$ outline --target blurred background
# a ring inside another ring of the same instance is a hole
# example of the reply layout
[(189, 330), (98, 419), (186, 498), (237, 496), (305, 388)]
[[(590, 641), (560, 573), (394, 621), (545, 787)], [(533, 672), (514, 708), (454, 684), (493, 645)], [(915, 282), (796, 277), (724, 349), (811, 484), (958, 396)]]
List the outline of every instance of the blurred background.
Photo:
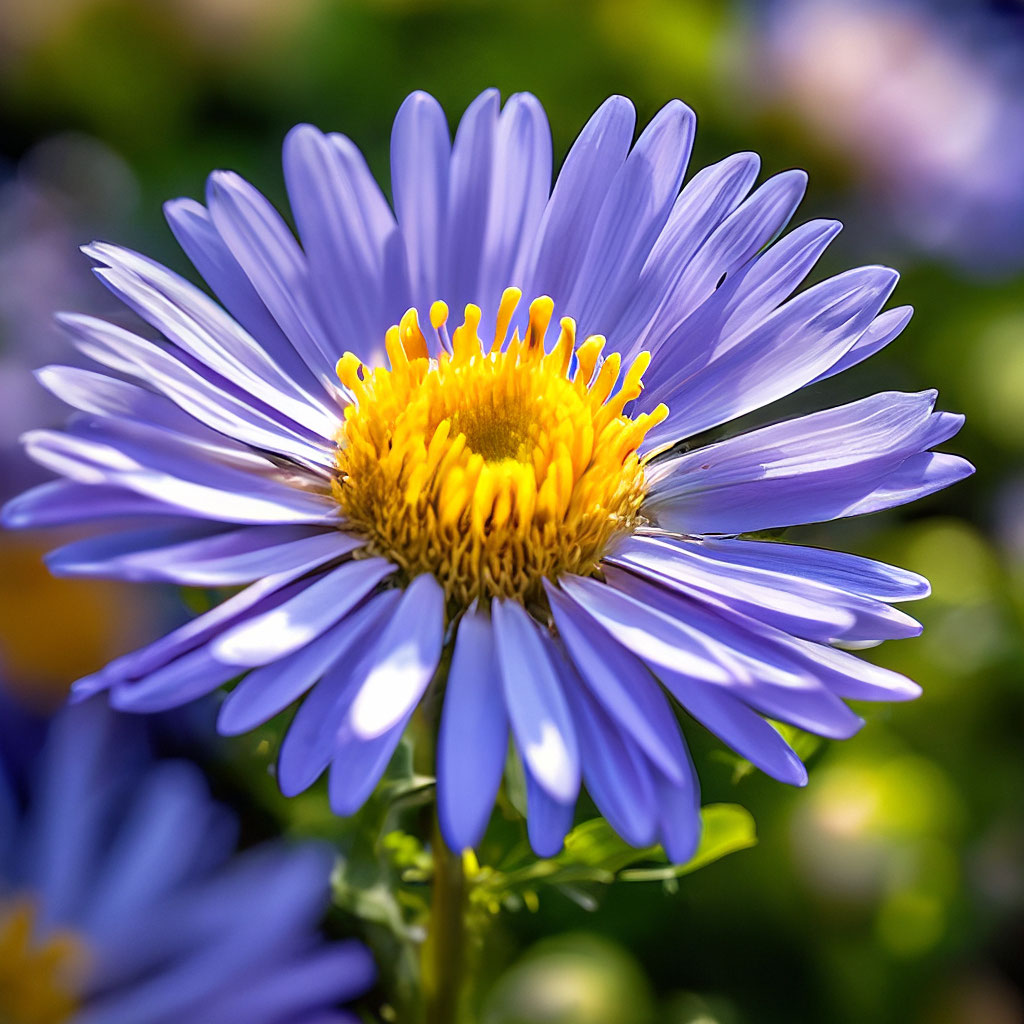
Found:
[[(72, 308), (119, 318), (76, 246), (98, 236), (136, 247), (194, 278), (161, 218), (164, 198), (201, 194), (207, 171), (233, 167), (283, 205), (279, 143), (298, 120), (350, 134), (386, 183), (389, 124), (402, 98), (415, 87), (437, 94), (453, 121), (484, 86), (535, 92), (547, 108), (559, 157), (604, 96), (619, 91), (635, 100), (642, 123), (672, 96), (686, 100), (700, 117), (692, 169), (744, 148), (760, 151), (765, 175), (796, 165), (811, 172), (809, 196), (796, 219), (836, 215), (847, 224), (816, 273), (821, 277), (858, 262), (891, 263), (904, 273), (895, 299), (918, 309), (907, 331), (880, 355), (790, 403), (793, 412), (888, 389), (940, 388), (940, 407), (967, 413), (967, 426), (952, 446), (979, 467), (972, 480), (906, 509), (788, 535), (896, 562), (930, 577), (935, 596), (912, 610), (927, 626), (922, 638), (888, 645), (868, 655), (921, 681), (926, 695), (914, 704), (873, 711), (860, 737), (815, 751), (809, 789), (796, 793), (741, 769), (710, 743), (694, 737), (706, 799), (743, 803), (757, 819), (760, 843), (666, 889), (654, 884), (613, 886), (593, 912), (550, 894), (535, 912), (510, 916), (495, 941), (513, 966), (491, 989), (484, 1024), (770, 1024), (774, 1022), (1014, 1024), (1024, 1020), (1024, 206), (1024, 6), (1011, 1), (779, 0), (747, 6), (722, 0), (593, 0), (579, 3), (400, 0), (3, 0), (0, 8), (0, 490), (5, 499), (38, 479), (14, 444), (22, 429), (58, 423), (64, 413), (29, 377), (31, 368), (74, 356), (51, 322), (52, 310)], [(0, 649), (4, 676), (38, 706), (58, 699), (72, 679), (153, 634), (155, 622), (187, 614), (181, 595), (49, 579), (39, 557), (55, 538), (0, 535)]]

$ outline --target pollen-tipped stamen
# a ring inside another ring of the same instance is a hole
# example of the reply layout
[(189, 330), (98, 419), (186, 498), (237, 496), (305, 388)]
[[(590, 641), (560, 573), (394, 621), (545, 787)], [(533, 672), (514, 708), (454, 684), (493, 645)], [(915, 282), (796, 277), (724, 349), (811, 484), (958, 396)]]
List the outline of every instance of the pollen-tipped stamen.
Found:
[[(369, 369), (349, 352), (338, 362), (338, 375), (354, 400), (346, 409), (334, 489), (349, 528), (365, 533), (369, 550), (392, 559), (410, 576), (429, 571), (439, 579), (456, 608), (495, 596), (540, 600), (543, 579), (566, 573), (592, 574), (615, 535), (637, 526), (644, 489), (644, 461), (638, 450), (647, 431), (668, 414), (664, 405), (631, 419), (623, 411), (638, 396), (649, 356), (643, 353), (623, 374), (617, 352), (601, 361), (605, 340), (594, 335), (576, 348), (575, 322), (563, 317), (558, 338), (549, 352), (545, 343), (555, 307), (546, 296), (532, 301), (524, 334), (507, 335), (521, 297), (518, 289), (506, 289), (499, 305), (493, 341), (487, 346), (479, 339), (480, 308), (468, 304), (463, 320), (433, 360), (412, 309), (385, 336), (390, 368)], [(431, 325), (439, 334), (447, 319), (447, 307), (437, 302), (431, 308)]]

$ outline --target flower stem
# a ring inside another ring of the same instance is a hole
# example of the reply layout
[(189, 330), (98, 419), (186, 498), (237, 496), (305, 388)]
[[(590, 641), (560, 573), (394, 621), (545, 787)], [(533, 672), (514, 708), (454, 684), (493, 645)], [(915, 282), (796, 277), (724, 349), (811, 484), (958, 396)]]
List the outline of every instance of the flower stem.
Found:
[(423, 952), (423, 982), (425, 1006), (425, 1024), (459, 1024), (467, 958), (467, 935), (466, 918), (468, 887), (461, 856), (451, 851), (445, 842), (435, 815), (432, 842), (434, 873), (429, 931)]

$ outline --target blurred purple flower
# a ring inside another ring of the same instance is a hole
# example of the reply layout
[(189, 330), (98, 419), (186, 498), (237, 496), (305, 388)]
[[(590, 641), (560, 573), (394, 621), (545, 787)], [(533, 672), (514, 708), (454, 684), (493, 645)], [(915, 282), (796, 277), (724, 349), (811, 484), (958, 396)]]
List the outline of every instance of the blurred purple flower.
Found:
[(799, 119), (816, 144), (832, 152), (866, 189), (866, 205), (877, 213), (869, 221), (876, 230), (894, 229), (914, 246), (939, 258), (983, 271), (1006, 272), (1024, 267), (1024, 37), (1020, 13), (1015, 17), (977, 3), (947, 7), (908, 0), (894, 3), (877, 0), (775, 0), (759, 9), (752, 35), (754, 53), (749, 80), (753, 100)]
[(95, 291), (90, 274), (77, 255), (77, 246), (97, 232), (125, 224), (137, 201), (137, 185), (131, 171), (117, 155), (87, 135), (56, 135), (36, 145), (7, 176), (0, 173), (0, 496), (9, 497), (42, 477), (17, 444), (21, 432), (45, 422), (58, 422), (63, 416), (61, 404), (42, 388), (25, 386), (28, 374), (47, 361), (67, 358), (66, 338), (54, 320), (55, 309), (72, 307), (107, 316), (116, 312), (113, 302), (104, 302)]
[[(687, 860), (699, 839), (699, 786), (666, 691), (699, 721), (772, 777), (803, 785), (806, 769), (767, 716), (831, 737), (848, 737), (863, 724), (843, 699), (910, 699), (916, 684), (835, 648), (915, 635), (921, 626), (891, 604), (927, 594), (922, 577), (863, 558), (736, 535), (888, 509), (940, 489), (972, 472), (965, 460), (931, 451), (958, 431), (963, 417), (934, 410), (936, 392), (883, 394), (683, 451), (672, 447), (862, 361), (901, 333), (910, 310), (882, 310), (898, 279), (888, 267), (861, 267), (795, 293), (840, 227), (830, 220), (804, 223), (776, 243), (803, 195), (807, 176), (790, 170), (753, 189), (760, 161), (739, 153), (699, 172), (681, 187), (695, 128), (691, 110), (670, 102), (634, 142), (635, 110), (622, 96), (607, 100), (583, 129), (551, 190), (551, 132), (536, 98), (484, 92), (465, 112), (452, 145), (445, 116), (433, 97), (414, 93), (400, 108), (392, 137), (394, 214), (351, 141), (299, 125), (284, 143), (285, 176), (303, 247), (263, 196), (234, 173), (213, 173), (205, 205), (182, 199), (166, 207), (175, 234), (228, 311), (171, 271), (136, 253), (101, 242), (87, 247), (101, 281), (168, 339), (162, 346), (89, 316), (62, 318), (79, 348), (119, 376), (48, 366), (39, 379), (80, 412), (66, 432), (34, 431), (26, 440), (31, 455), (64, 477), (20, 496), (4, 512), (12, 527), (151, 515), (153, 528), (72, 544), (49, 558), (55, 573), (246, 588), (200, 618), (75, 685), (80, 698), (107, 689), (115, 706), (142, 712), (182, 705), (248, 672), (222, 706), (221, 730), (242, 733), (303, 699), (282, 745), (277, 775), (284, 793), (301, 792), (329, 767), (332, 806), (351, 814), (374, 788), (450, 646), (437, 768), (440, 822), (452, 847), (475, 845), (488, 821), (512, 736), (525, 770), (530, 838), (538, 854), (557, 851), (572, 820), (581, 779), (612, 826), (637, 847), (660, 840), (674, 861)], [(565, 314), (557, 342), (545, 342), (555, 305)], [(449, 336), (445, 300), (467, 312)], [(539, 298), (521, 313), (512, 281)], [(478, 336), (480, 322), (497, 324), (493, 343)], [(412, 306), (431, 313), (426, 335)]]
[[(54, 308), (73, 307), (116, 319), (122, 307), (98, 289), (75, 248), (100, 230), (126, 229), (137, 202), (138, 188), (132, 172), (117, 155), (92, 137), (71, 133), (52, 136), (32, 147), (13, 168), (0, 168), (0, 499), (6, 499), (46, 477), (25, 455), (18, 438), (31, 427), (62, 422), (66, 412), (61, 403), (43, 388), (31, 386), (29, 375), (39, 364), (56, 359), (86, 362), (69, 353), (65, 335), (54, 320)], [(40, 567), (40, 538), (8, 534), (0, 539), (0, 640), (4, 664), (27, 700), (49, 705), (65, 696), (70, 682), (90, 665), (140, 641), (169, 616), (156, 614), (159, 594), (129, 596), (120, 585), (92, 580), (62, 591)], [(59, 645), (49, 641), (54, 634), (62, 636)]]
[(365, 991), (375, 974), (368, 951), (355, 942), (325, 944), (316, 927), (327, 905), (331, 851), (314, 845), (291, 847), (273, 842), (236, 855), (237, 824), (231, 812), (212, 801), (200, 771), (189, 762), (152, 759), (140, 723), (93, 700), (66, 709), (54, 718), (40, 743), (26, 744), (32, 722), (0, 693), (0, 1018), (7, 1024), (181, 1024), (186, 1021), (221, 1024), (343, 1024), (355, 1019), (334, 1006)]

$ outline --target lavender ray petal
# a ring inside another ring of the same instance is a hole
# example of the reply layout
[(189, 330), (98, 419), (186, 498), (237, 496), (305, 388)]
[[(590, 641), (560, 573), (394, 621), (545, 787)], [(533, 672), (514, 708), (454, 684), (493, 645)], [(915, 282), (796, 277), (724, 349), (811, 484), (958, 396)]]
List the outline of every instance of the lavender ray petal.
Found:
[(512, 729), (525, 763), (537, 782), (551, 797), (564, 803), (574, 800), (580, 784), (579, 752), (570, 714), (563, 691), (547, 649), (547, 639), (523, 607), (514, 601), (494, 598), (491, 611), (502, 684)]
[(501, 783), (508, 745), (509, 723), (498, 675), (498, 662), (491, 622), (485, 613), (472, 609), (460, 621), (446, 688), (439, 733), (437, 760), (437, 795), (439, 820), (448, 845), (455, 851), (475, 847), (483, 837)]

